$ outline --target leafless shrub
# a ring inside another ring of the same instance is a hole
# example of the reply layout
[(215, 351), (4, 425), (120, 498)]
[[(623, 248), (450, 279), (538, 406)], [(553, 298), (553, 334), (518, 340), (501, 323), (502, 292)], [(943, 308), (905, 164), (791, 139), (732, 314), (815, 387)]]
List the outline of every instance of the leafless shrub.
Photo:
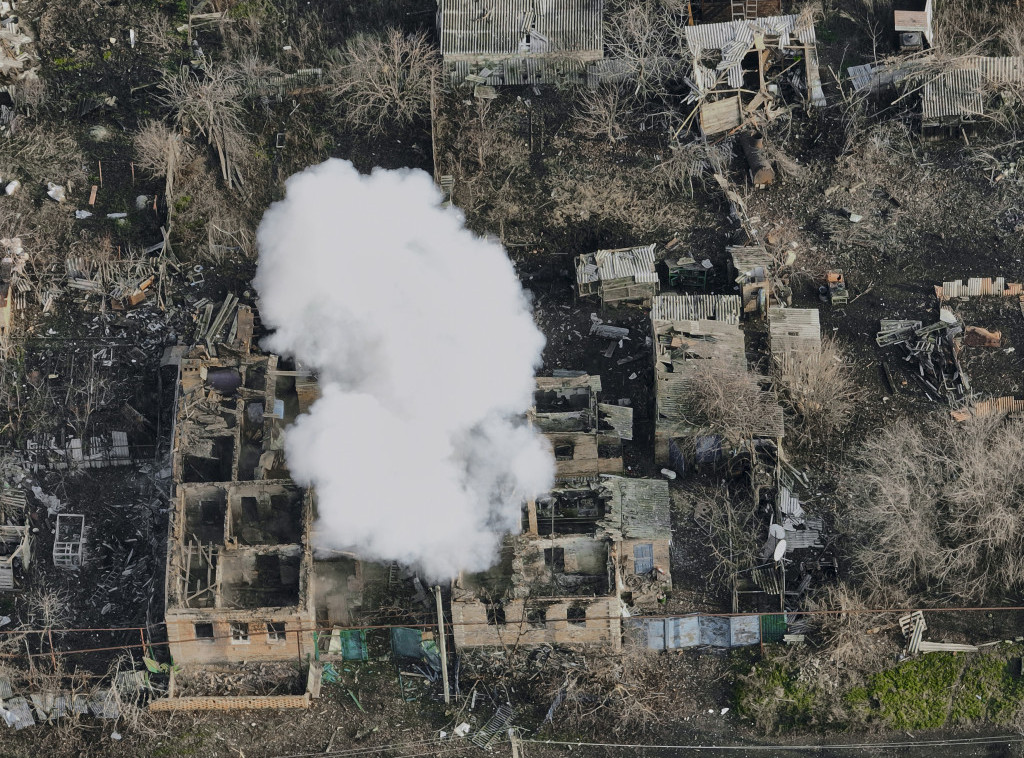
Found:
[(37, 208), (33, 208), (31, 196), (23, 190), (13, 200), (10, 217), (0, 210), (0, 228), (10, 229), (14, 234), (4, 234), (4, 236), (20, 236), (26, 251), (31, 251), (25, 270), (31, 282), (42, 278), (53, 263), (62, 263), (67, 251), (77, 236), (74, 216), (62, 205), (48, 200)]
[(773, 415), (779, 411), (775, 394), (762, 388), (759, 378), (741, 365), (715, 359), (695, 361), (690, 377), (689, 390), (693, 399), (687, 420), (692, 426), (723, 437), (735, 443), (753, 438), (759, 428), (763, 427), (763, 420), (766, 415)]
[(847, 155), (846, 164), (857, 171), (859, 176), (884, 175), (894, 160), (914, 154), (913, 142), (914, 137), (909, 126), (900, 120), (887, 120), (869, 125), (864, 124), (863, 131), (855, 128), (849, 132), (845, 151)]
[(244, 123), (245, 110), (243, 100), (244, 91), (242, 75), (236, 66), (225, 65), (209, 68), (201, 77), (184, 68), (176, 75), (165, 77), (160, 86), (163, 93), (158, 99), (172, 114), (175, 125), (185, 133), (194, 130), (201, 134), (216, 151), (219, 159), (222, 178), (230, 189), (238, 180), (252, 150), (249, 132)]
[(634, 103), (632, 97), (620, 86), (613, 84), (607, 84), (594, 89), (584, 88), (579, 91), (574, 112), (576, 130), (585, 136), (594, 139), (605, 139), (613, 143), (624, 139), (628, 132), (628, 122), (634, 113)]
[(44, 183), (50, 181), (64, 185), (70, 191), (85, 186), (87, 175), (83, 168), (85, 159), (76, 139), (64, 130), (55, 130), (41, 123), (21, 124), (14, 134), (0, 138), (0, 156), (7, 174), (20, 179), (23, 185), (27, 186), (32, 182)]
[(68, 592), (38, 584), (30, 589), (26, 596), (26, 610), (25, 615), (26, 621), (33, 629), (49, 629), (66, 626), (71, 619), (70, 597)]
[(610, 726), (613, 732), (645, 732), (662, 722), (665, 717), (662, 701), (666, 698), (651, 686), (651, 677), (658, 668), (658, 658), (650, 654), (636, 633), (626, 632), (620, 655), (586, 656), (583, 666), (570, 670), (563, 683), (549, 695), (554, 699), (561, 692), (564, 699), (560, 715), (571, 727), (584, 728), (591, 726), (595, 720)]
[(848, 582), (827, 583), (814, 593), (812, 603), (813, 609), (840, 613), (824, 613), (818, 616), (820, 633), (823, 639), (823, 651), (831, 662), (851, 674), (871, 669), (879, 664), (893, 652), (891, 643), (886, 644), (886, 638), (878, 634), (896, 623), (892, 614), (880, 614), (867, 612), (872, 607), (905, 607), (908, 602), (904, 593), (893, 591), (885, 599), (877, 596), (867, 598)]
[(47, 100), (47, 88), (44, 80), (38, 76), (32, 75), (16, 80), (11, 86), (11, 94), (16, 109), (23, 112), (38, 108), (45, 104)]
[(174, 188), (175, 180), (182, 164), (191, 158), (191, 145), (179, 134), (162, 122), (150, 119), (133, 137), (135, 152), (135, 165), (145, 172), (155, 177), (165, 179), (165, 198), (169, 208), (173, 206)]
[(668, 147), (668, 153), (657, 167), (655, 175), (658, 182), (664, 187), (672, 191), (680, 191), (686, 188), (693, 194), (693, 183), (695, 179), (703, 183), (708, 177), (717, 173), (724, 173), (733, 157), (733, 141), (729, 139), (716, 143), (709, 143), (704, 140), (699, 140), (683, 143), (673, 140)]
[[(893, 8), (891, 0), (856, 0), (852, 2), (837, 3), (834, 10), (839, 16), (852, 22), (857, 26), (872, 40), (875, 58), (877, 58), (879, 48), (884, 46), (886, 36), (891, 33)], [(804, 6), (812, 15), (816, 9), (811, 6)]]
[(476, 156), (478, 166), (482, 171), (487, 169), (489, 174), (504, 173), (525, 167), (529, 157), (528, 147), (523, 139), (517, 136), (517, 123), (521, 114), (497, 104), (492, 100), (477, 99), (474, 106), (475, 115), (466, 131), (469, 144)]
[(282, 69), (258, 55), (250, 52), (239, 57), (235, 64), (242, 81), (243, 88), (248, 91), (254, 91), (264, 82), (273, 77), (282, 75)]
[(146, 707), (146, 701), (143, 690), (131, 685), (118, 687), (121, 675), (133, 673), (136, 669), (136, 664), (132, 657), (126, 654), (122, 654), (113, 660), (109, 666), (105, 678), (109, 686), (108, 696), (116, 707), (119, 716), (118, 723), (121, 728), (126, 728), (136, 735), (142, 734), (148, 737), (156, 737), (161, 731)]
[(157, 7), (149, 13), (141, 15), (139, 27), (140, 42), (150, 46), (159, 53), (164, 54), (172, 52), (175, 46), (176, 37), (174, 27), (168, 15)]
[(947, 0), (934, 5), (933, 25), (936, 47), (943, 55), (984, 54), (992, 52), (991, 46), (998, 38), (1001, 30), (1009, 19), (1020, 16), (1021, 10), (1012, 8), (999, 0)]
[(342, 116), (347, 123), (377, 133), (385, 131), (393, 125), (405, 126), (429, 113), (431, 92), (438, 70), (436, 53), (423, 33), (406, 36), (399, 29), (392, 28), (385, 31), (382, 36), (357, 35), (347, 42), (336, 65), (331, 68), (329, 79), (330, 95), (343, 107)]
[(781, 390), (780, 399), (796, 420), (796, 425), (805, 438), (819, 440), (844, 427), (852, 416), (857, 390), (851, 376), (852, 366), (832, 337), (822, 339), (821, 351), (797, 351), (776, 357), (775, 365)]
[(1024, 585), (1024, 563), (1018, 559), (1024, 547), (1024, 420), (988, 417), (957, 424), (947, 418), (916, 424), (904, 420), (870, 436), (852, 456), (852, 466), (843, 487), (850, 505), (849, 523), (854, 540), (854, 556), (865, 587), (878, 592), (891, 585), (942, 591), (959, 598), (977, 601)]
[(250, 257), (254, 252), (252, 248), (254, 222), (246, 213), (246, 206), (235, 202), (227, 191), (218, 186), (215, 175), (211, 172), (203, 158), (199, 156), (184, 164), (180, 171), (173, 210), (175, 222), (176, 251), (187, 258), (196, 256), (219, 264), (229, 257), (228, 252), (240, 253), (242, 257)]
[(598, 218), (626, 224), (639, 233), (646, 233), (672, 225), (675, 217), (672, 208), (651, 192), (646, 177), (628, 175), (623, 172), (589, 167), (587, 171), (574, 170), (575, 162), (567, 161), (565, 166), (559, 166), (559, 173), (551, 175), (552, 197), (555, 203), (550, 220), (557, 226)]
[(807, 178), (808, 172), (806, 167), (802, 165), (781, 147), (781, 141), (775, 139), (769, 140), (765, 139), (763, 146), (764, 155), (780, 174), (788, 177), (800, 183)]

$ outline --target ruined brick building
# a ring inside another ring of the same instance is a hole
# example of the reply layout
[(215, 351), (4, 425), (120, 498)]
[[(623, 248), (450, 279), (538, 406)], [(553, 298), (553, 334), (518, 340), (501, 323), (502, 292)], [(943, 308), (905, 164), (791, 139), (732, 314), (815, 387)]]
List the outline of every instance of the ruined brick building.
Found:
[(578, 372), (565, 372), (573, 375), (550, 377), (537, 377), (531, 421), (552, 445), (556, 461), (556, 478), (618, 474), (623, 473), (622, 440), (632, 440), (633, 408), (598, 402), (602, 387), (600, 377)]
[(314, 556), (310, 536), (316, 508), (314, 492), (298, 487), (289, 477), (283, 450), (285, 428), (318, 397), (317, 384), (307, 371), (282, 366), (277, 356), (250, 354), (250, 319), (232, 343), (217, 346), (218, 354), (201, 345), (182, 356), (176, 395), (172, 456), (174, 486), (166, 572), (166, 624), (171, 653), (175, 661), (200, 663), (301, 658), (312, 653), (318, 638), (326, 652), (332, 635), (313, 632), (349, 623), (360, 602), (361, 564), (351, 555)]
[(458, 647), (543, 644), (548, 643), (592, 645), (620, 648), (623, 604), (649, 608), (670, 585), (669, 555), (671, 540), (669, 489), (665, 480), (628, 479), (617, 475), (563, 481), (548, 495), (524, 507), (524, 533), (506, 540), (499, 565), (485, 572), (461, 575), (453, 584), (452, 607), (455, 640)]

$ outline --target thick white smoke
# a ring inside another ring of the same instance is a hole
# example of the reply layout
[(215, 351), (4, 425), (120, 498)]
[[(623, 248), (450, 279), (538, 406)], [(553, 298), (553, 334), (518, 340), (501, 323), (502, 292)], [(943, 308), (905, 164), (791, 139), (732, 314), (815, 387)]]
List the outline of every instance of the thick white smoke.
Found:
[(465, 570), (483, 570), (495, 562), (502, 534), (519, 529), (521, 500), (549, 489), (555, 468), (548, 443), (520, 419), (532, 402), (533, 378), (545, 340), (532, 320), (529, 304), (503, 247), (466, 231), (460, 211), (440, 208), (441, 196), (428, 174), (418, 170), (378, 170), (361, 176), (348, 161), (330, 160), (288, 179), (285, 198), (268, 209), (257, 232), (260, 254), (256, 279), (262, 320), (275, 331), (264, 345), (273, 352), (294, 357), (319, 371), (322, 396), (286, 433), (286, 456), (295, 481), (316, 488), (319, 507), (316, 546), (357, 552), (365, 558), (406, 562), (438, 580)]

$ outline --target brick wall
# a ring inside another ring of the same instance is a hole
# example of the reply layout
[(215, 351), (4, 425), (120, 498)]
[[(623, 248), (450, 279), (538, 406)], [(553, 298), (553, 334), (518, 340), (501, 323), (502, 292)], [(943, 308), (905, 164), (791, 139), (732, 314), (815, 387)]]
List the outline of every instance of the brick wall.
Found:
[(152, 701), (149, 705), (150, 711), (179, 711), (183, 710), (200, 711), (225, 710), (295, 709), (310, 708), (311, 696), (307, 693), (302, 695), (262, 696), (221, 696), (170, 698), (162, 698)]
[[(487, 606), (480, 601), (454, 602), (452, 606), (453, 631), (457, 647), (499, 646), (506, 645), (573, 644), (607, 646), (617, 650), (621, 643), (621, 624), (619, 604), (616, 598), (563, 598), (556, 600), (541, 601), (535, 600), (529, 601), (529, 607), (546, 606), (546, 624), (535, 626), (525, 620), (528, 602), (519, 599), (504, 603), (505, 623), (500, 625), (487, 623)], [(580, 601), (587, 603), (585, 620), (583, 624), (569, 623), (568, 618), (569, 608)]]
[[(186, 614), (169, 612), (166, 621), (170, 652), (175, 661), (181, 663), (207, 663), (290, 660), (314, 653), (313, 627), (313, 613), (269, 614), (264, 618), (248, 612), (214, 611), (190, 611)], [(247, 623), (249, 628), (248, 642), (232, 641), (231, 622)], [(285, 641), (270, 641), (267, 630), (267, 622), (285, 623)], [(195, 624), (213, 624), (213, 639), (201, 639), (196, 636)]]

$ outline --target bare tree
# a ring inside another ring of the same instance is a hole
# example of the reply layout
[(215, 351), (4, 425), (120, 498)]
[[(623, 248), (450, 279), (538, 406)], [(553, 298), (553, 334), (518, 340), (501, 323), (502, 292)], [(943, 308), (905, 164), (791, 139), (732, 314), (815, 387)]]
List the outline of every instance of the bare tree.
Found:
[(891, 584), (921, 590), (938, 590), (960, 598), (981, 601), (991, 594), (1016, 590), (1024, 584), (1024, 563), (1018, 558), (1024, 549), (1024, 420), (994, 417), (976, 418), (959, 425), (946, 417), (917, 424), (903, 420), (869, 436), (853, 454), (851, 469), (843, 484), (850, 508), (847, 520), (853, 539), (853, 555), (865, 587), (880, 592)]
[(642, 99), (661, 96), (667, 93), (666, 84), (678, 68), (679, 59), (673, 55), (675, 48), (672, 30), (680, 24), (681, 4), (659, 0), (642, 0), (627, 3), (609, 13), (606, 34), (606, 48), (608, 57), (619, 61), (626, 70), (635, 95)]
[(648, 651), (641, 632), (629, 629), (625, 633), (621, 653), (617, 655), (585, 656), (581, 665), (570, 668), (563, 681), (549, 695), (563, 701), (561, 716), (574, 728), (585, 728), (597, 721), (611, 728), (614, 733), (648, 731), (664, 720), (664, 695), (650, 686), (650, 678), (659, 666), (658, 658)]
[(700, 486), (686, 492), (687, 499), (692, 506), (694, 519), (707, 536), (706, 542), (714, 564), (708, 578), (718, 581), (731, 590), (733, 579), (739, 571), (750, 568), (760, 546), (758, 540), (759, 531), (753, 522), (756, 512), (749, 502), (743, 507), (737, 507), (725, 486), (710, 487)]
[(384, 132), (392, 125), (407, 125), (429, 113), (432, 87), (438, 72), (436, 53), (423, 33), (406, 36), (398, 29), (390, 28), (380, 36), (360, 34), (347, 41), (338, 63), (330, 71), (330, 91), (336, 102), (343, 107), (342, 116), (350, 125), (365, 128), (374, 133)]
[(820, 439), (845, 426), (851, 418), (857, 393), (851, 375), (852, 367), (833, 338), (824, 338), (819, 351), (795, 351), (776, 357), (775, 364), (781, 390), (780, 397), (784, 405), (796, 419), (796, 428), (808, 439)]
[(594, 89), (585, 88), (580, 90), (577, 99), (574, 114), (576, 120), (575, 127), (582, 135), (595, 139), (605, 139), (613, 143), (626, 138), (628, 130), (627, 123), (634, 113), (634, 101), (630, 94), (617, 84), (607, 84)]

